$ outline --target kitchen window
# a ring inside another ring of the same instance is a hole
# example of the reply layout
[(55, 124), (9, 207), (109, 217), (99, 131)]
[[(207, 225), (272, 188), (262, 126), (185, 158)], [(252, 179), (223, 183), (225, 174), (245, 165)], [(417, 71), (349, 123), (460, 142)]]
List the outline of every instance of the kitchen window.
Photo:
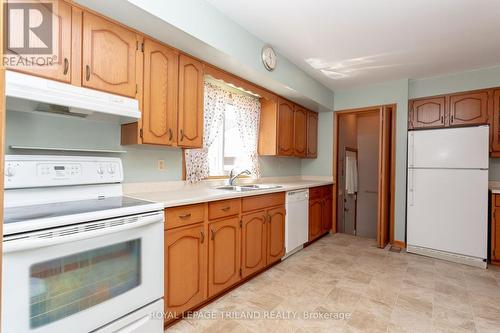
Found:
[(258, 97), (221, 84), (221, 82), (205, 81), (204, 88), (204, 147), (200, 149), (189, 149), (185, 150), (186, 172), (186, 181), (193, 183), (211, 177), (218, 177), (227, 176), (234, 167), (241, 171), (247, 169), (252, 173), (252, 177), (258, 178), (260, 174), (259, 164), (257, 151), (259, 130), (260, 112), (260, 101)]

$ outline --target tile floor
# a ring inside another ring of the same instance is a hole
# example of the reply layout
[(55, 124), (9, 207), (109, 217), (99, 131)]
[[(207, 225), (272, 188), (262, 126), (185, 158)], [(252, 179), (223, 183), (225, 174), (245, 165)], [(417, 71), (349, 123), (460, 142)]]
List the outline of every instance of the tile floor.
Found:
[[(485, 270), (404, 253), (396, 253), (376, 248), (373, 240), (338, 234), (327, 236), (205, 307), (196, 315), (214, 316), (218, 319), (185, 319), (168, 329), (166, 333), (189, 332), (391, 332), (500, 332), (500, 269), (493, 267)], [(304, 314), (331, 316), (350, 314), (350, 319), (307, 319)], [(263, 317), (267, 315), (284, 316), (287, 311), (296, 311), (297, 318), (272, 320)], [(241, 318), (242, 314), (250, 318), (253, 314), (254, 319)], [(240, 314), (240, 318), (234, 318), (233, 313)]]

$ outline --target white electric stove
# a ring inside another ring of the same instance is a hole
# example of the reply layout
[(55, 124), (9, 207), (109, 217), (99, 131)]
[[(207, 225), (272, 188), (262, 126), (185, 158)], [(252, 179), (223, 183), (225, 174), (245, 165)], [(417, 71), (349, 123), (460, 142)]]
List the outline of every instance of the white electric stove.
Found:
[(122, 193), (123, 170), (121, 160), (116, 158), (61, 156), (35, 156), (7, 155), (5, 161), (5, 185), (3, 257), (2, 333), (91, 332), (123, 332), (146, 333), (163, 332), (163, 320), (152, 312), (163, 312), (163, 208), (161, 204), (125, 197)]

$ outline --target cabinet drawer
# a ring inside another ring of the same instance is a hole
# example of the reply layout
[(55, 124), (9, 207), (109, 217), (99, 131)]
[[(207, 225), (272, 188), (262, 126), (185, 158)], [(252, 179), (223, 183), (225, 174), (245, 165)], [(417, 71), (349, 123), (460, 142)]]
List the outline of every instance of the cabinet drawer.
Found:
[(208, 215), (210, 220), (212, 220), (220, 218), (239, 214), (240, 199), (232, 199), (228, 200), (210, 202), (208, 206)]
[(320, 198), (323, 196), (323, 187), (314, 187), (309, 189), (309, 196), (310, 200), (312, 200)]
[(282, 205), (285, 203), (285, 195), (284, 191), (279, 193), (275, 193), (256, 196), (248, 197), (242, 199), (242, 212), (246, 212), (253, 211), (275, 206)]
[(500, 207), (500, 195), (496, 194), (494, 196), (494, 202), (495, 206)]
[(204, 204), (196, 204), (194, 205), (190, 205), (168, 208), (165, 211), (165, 228), (168, 229), (200, 222), (204, 222), (204, 211), (205, 209)]

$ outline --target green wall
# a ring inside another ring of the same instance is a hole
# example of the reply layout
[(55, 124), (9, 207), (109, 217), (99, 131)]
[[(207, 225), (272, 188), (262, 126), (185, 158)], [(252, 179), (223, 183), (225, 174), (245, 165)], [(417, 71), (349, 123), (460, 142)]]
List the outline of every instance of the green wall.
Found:
[[(100, 122), (65, 116), (37, 113), (8, 111), (6, 126), (6, 154), (20, 154), (27, 153), (31, 154), (44, 153), (39, 151), (23, 151), (9, 149), (10, 145), (17, 145), (50, 147), (125, 150), (127, 154), (103, 154), (103, 156), (110, 156), (122, 158), (125, 176), (125, 182), (138, 182), (161, 181), (181, 180), (182, 170), (182, 149), (147, 146), (120, 146), (120, 125), (116, 123)], [(301, 174), (301, 159), (288, 158), (262, 157), (261, 161), (262, 175), (266, 177), (277, 176), (292, 176)], [(165, 160), (166, 169), (162, 171), (157, 171), (156, 164), (159, 159)], [(53, 155), (57, 152), (48, 152)], [(76, 155), (86, 155), (80, 153)]]

